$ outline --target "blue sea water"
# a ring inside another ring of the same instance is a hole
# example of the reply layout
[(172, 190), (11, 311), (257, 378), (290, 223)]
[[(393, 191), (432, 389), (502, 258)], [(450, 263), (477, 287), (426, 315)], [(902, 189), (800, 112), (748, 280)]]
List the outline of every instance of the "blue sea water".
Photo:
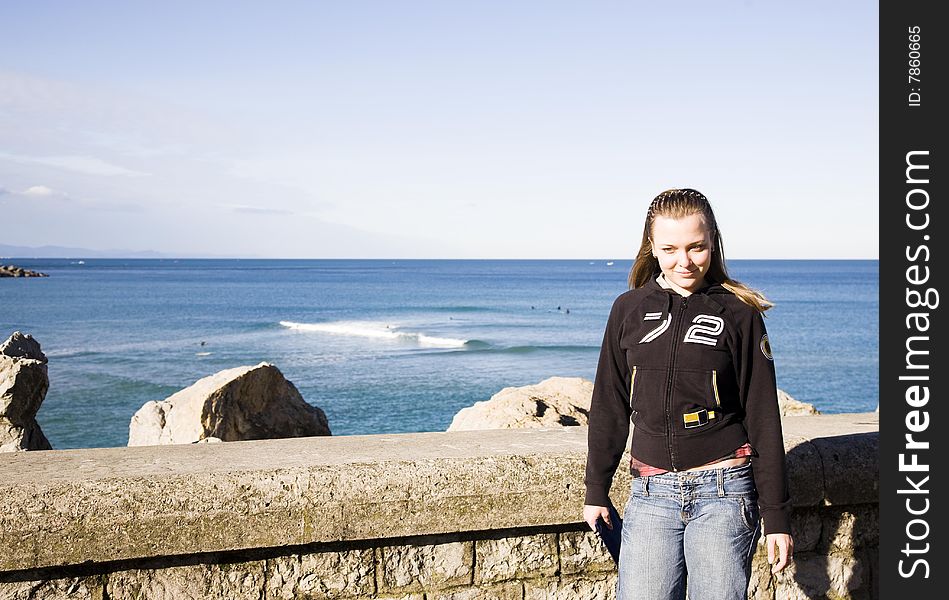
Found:
[[(552, 376), (580, 376), (593, 380), (607, 315), (614, 298), (626, 290), (631, 261), (578, 260), (342, 260), (9, 259), (4, 261), (50, 274), (48, 278), (0, 278), (0, 335), (4, 339), (16, 330), (34, 335), (49, 359), (50, 390), (36, 418), (55, 449), (126, 445), (130, 417), (148, 400), (161, 400), (201, 378), (224, 369), (266, 361), (276, 365), (309, 402), (325, 410), (334, 435), (446, 430), (456, 412), (507, 387), (533, 384)], [(764, 292), (776, 305), (766, 319), (780, 388), (826, 413), (875, 410), (878, 403), (878, 261), (733, 260), (728, 263), (732, 276)]]

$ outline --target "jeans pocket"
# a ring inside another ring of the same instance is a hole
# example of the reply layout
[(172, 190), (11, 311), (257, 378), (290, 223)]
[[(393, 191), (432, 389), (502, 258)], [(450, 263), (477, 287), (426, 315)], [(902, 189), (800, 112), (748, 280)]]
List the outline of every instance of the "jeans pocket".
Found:
[(757, 502), (744, 497), (738, 497), (738, 506), (742, 522), (748, 531), (754, 531), (758, 527), (760, 519), (760, 512)]

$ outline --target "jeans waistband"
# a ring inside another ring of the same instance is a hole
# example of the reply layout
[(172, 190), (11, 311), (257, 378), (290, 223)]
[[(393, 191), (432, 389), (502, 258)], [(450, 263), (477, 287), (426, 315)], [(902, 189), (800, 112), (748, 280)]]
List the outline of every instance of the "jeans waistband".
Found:
[(755, 491), (751, 462), (740, 465), (695, 471), (685, 471), (671, 472), (635, 478), (633, 485), (642, 493), (647, 496), (651, 493), (663, 492), (667, 493), (680, 491), (687, 488), (697, 491), (713, 492), (722, 495), (729, 493), (744, 493)]

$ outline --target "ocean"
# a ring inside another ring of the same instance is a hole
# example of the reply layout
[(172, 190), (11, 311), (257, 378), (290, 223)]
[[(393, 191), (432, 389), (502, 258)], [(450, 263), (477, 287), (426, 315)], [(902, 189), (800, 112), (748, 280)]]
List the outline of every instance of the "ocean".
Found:
[[(1, 261), (50, 274), (48, 278), (0, 278), (0, 335), (4, 340), (15, 330), (35, 336), (49, 359), (50, 389), (36, 418), (55, 449), (126, 446), (130, 418), (146, 401), (162, 399), (208, 375), (224, 369), (266, 361), (275, 364), (309, 402), (325, 410), (333, 435), (444, 431), (456, 412), (507, 387), (534, 384), (552, 376), (578, 376), (593, 380), (603, 331), (613, 298), (626, 291), (630, 260), (393, 260), (7, 259)], [(730, 275), (765, 293), (776, 305), (766, 319), (780, 389), (826, 413), (872, 411), (878, 406), (878, 260), (730, 260)]]

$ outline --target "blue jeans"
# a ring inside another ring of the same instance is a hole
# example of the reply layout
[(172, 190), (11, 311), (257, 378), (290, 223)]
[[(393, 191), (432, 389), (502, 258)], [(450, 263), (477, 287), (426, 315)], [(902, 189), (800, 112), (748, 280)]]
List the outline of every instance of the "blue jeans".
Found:
[(750, 462), (739, 466), (690, 472), (672, 472), (633, 479), (629, 501), (625, 506), (616, 600), (683, 600), (688, 590), (690, 600), (746, 600), (754, 549), (761, 532), (757, 497)]

